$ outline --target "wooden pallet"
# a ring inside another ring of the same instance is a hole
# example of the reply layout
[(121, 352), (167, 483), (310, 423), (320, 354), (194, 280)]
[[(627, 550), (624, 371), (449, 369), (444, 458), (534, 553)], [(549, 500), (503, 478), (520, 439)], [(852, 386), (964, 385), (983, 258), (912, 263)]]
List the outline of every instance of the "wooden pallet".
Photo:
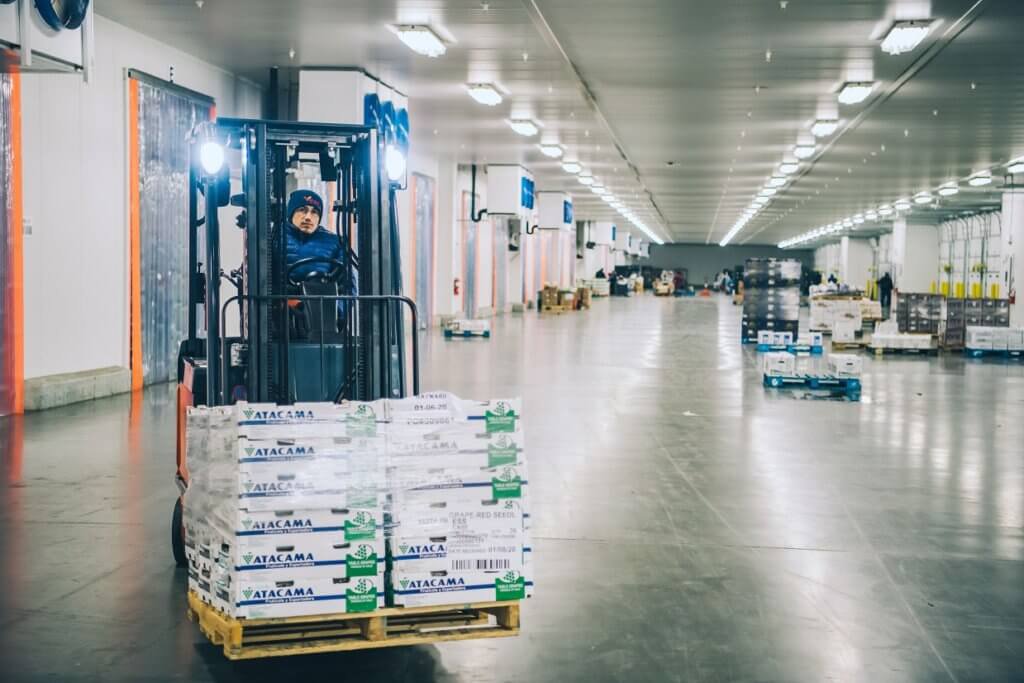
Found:
[(833, 341), (831, 344), (831, 351), (858, 351), (867, 348), (867, 342), (837, 342)]
[(541, 308), (541, 313), (550, 313), (559, 314), (569, 312), (573, 310), (572, 306), (562, 305), (546, 305)]
[(371, 612), (333, 614), (303, 617), (256, 619), (235, 619), (215, 609), (190, 591), (188, 595), (188, 618), (198, 623), (201, 632), (215, 645), (221, 645), (227, 659), (237, 660), (306, 654), (357, 650), (475, 639), (509, 637), (518, 635), (520, 622), (519, 602), (492, 602), (437, 606), (381, 609)]

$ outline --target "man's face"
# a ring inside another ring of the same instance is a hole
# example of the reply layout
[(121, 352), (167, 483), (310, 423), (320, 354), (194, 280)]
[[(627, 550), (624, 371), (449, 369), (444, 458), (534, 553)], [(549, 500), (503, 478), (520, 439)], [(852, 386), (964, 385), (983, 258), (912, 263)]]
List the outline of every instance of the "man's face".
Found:
[(318, 211), (312, 206), (303, 206), (295, 210), (291, 217), (292, 224), (301, 231), (308, 234), (314, 233), (319, 225), (320, 215)]

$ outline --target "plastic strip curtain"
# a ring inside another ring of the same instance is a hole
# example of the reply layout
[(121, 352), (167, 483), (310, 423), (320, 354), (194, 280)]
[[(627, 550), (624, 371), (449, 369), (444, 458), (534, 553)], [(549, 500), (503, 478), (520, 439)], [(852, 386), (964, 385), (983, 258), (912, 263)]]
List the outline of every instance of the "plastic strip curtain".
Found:
[(196, 123), (209, 118), (209, 107), (192, 101), (160, 87), (140, 81), (138, 103), (141, 258), (141, 317), (144, 385), (167, 382), (176, 378), (176, 361), (179, 343), (187, 336), (187, 285), (188, 253), (187, 244), (189, 155), (188, 133)]
[(14, 188), (15, 184), (14, 152), (14, 117), (15, 112), (14, 91), (17, 76), (9, 73), (0, 73), (0, 416), (20, 411), (17, 399), (17, 386), (20, 380), (17, 364), (17, 336), (22, 332), (18, 329), (16, 293), (16, 259), (20, 258), (15, 242), (19, 235), (20, 225), (16, 225)]
[(503, 313), (506, 309), (508, 297), (508, 270), (509, 252), (508, 247), (509, 221), (507, 217), (496, 217), (493, 221), (493, 276), (492, 303), (496, 314)]
[(415, 285), (416, 301), (419, 311), (420, 328), (428, 326), (433, 319), (434, 298), (435, 230), (435, 179), (418, 173), (413, 173), (411, 179), (414, 184), (415, 205), (414, 209), (415, 221)]

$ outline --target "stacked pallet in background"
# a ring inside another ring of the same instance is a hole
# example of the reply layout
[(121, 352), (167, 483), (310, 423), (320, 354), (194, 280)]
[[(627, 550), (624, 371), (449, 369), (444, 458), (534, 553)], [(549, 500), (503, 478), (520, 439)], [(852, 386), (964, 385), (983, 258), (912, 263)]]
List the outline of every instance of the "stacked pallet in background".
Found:
[(243, 403), (229, 407), (190, 409), (186, 435), (191, 478), (184, 502), (190, 592), (229, 619), (289, 618), (374, 611), (385, 606), (440, 605), (519, 600), (533, 592), (528, 559), (527, 482), (519, 400), (472, 402), (444, 392), (407, 399), (345, 404), (315, 403), (286, 406)]
[(947, 298), (944, 302), (944, 311), (939, 333), (941, 344), (945, 349), (960, 349), (964, 347), (965, 341), (966, 319), (966, 303), (965, 299)]
[(1010, 323), (1010, 303), (1008, 299), (966, 299), (965, 304), (965, 320), (967, 326), (1004, 327), (1008, 327)]
[(899, 331), (905, 333), (938, 335), (943, 314), (943, 295), (926, 293), (906, 293), (900, 292), (897, 299), (896, 316)]
[(757, 343), (759, 331), (790, 332), (796, 340), (799, 328), (800, 284), (802, 267), (800, 261), (793, 259), (765, 259), (757, 258), (746, 260), (743, 282), (743, 309), (741, 339), (742, 343)]

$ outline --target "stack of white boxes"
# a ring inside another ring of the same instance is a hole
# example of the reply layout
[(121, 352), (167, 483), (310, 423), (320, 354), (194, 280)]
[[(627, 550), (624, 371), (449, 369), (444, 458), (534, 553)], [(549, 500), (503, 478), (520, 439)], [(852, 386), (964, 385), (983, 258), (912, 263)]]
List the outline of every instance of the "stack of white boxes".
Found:
[(894, 349), (907, 349), (926, 350), (932, 348), (933, 342), (933, 336), (929, 334), (901, 333), (898, 328), (898, 324), (894, 319), (882, 322), (876, 323), (870, 344), (871, 348)]
[(385, 543), (383, 530), (386, 472), (382, 439), (376, 436), (376, 410), (384, 408), (378, 404), (315, 404), (288, 406), (243, 403), (233, 407), (190, 410), (187, 430), (190, 482), (184, 503), (190, 586), (201, 598), (227, 614), (239, 618), (285, 617), (375, 610), (384, 604)]
[(794, 336), (792, 332), (786, 331), (758, 330), (757, 345), (781, 346), (794, 344)]
[(514, 400), (474, 403), (440, 393), (391, 402), (390, 447), (393, 527), (389, 539), (390, 598), (395, 606), (417, 606), (522, 599), (533, 593), (527, 497), (528, 487), (520, 401)]
[(796, 358), (793, 354), (786, 352), (773, 352), (762, 355), (762, 370), (764, 375), (769, 376), (792, 377), (796, 371)]
[(967, 326), (966, 331), (966, 340), (965, 345), (968, 350), (974, 350), (1011, 351), (1015, 352), (1024, 351), (1024, 328), (1013, 327)]
[(519, 400), (472, 403), (444, 393), (408, 399), (367, 403), (274, 405), (242, 404), (231, 407), (190, 409), (187, 428), (190, 481), (184, 504), (190, 589), (206, 602), (235, 618), (262, 618), (370, 611), (384, 606), (393, 586), (396, 605), (446, 604), (522, 598), (532, 593), (526, 501), (526, 475)]

